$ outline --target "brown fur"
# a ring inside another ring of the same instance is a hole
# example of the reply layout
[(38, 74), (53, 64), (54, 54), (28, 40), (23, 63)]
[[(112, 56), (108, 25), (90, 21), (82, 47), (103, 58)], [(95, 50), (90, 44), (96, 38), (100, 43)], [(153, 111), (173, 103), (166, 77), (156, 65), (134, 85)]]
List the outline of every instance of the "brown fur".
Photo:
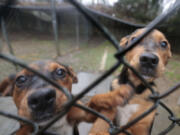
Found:
[(21, 129), (17, 131), (16, 134), (17, 135), (30, 135), (30, 134), (33, 130), (33, 128), (31, 126), (27, 125), (23, 125), (19, 128)]
[[(141, 55), (145, 52), (150, 52), (157, 56), (159, 60), (158, 67), (157, 65), (156, 70), (155, 75), (154, 75), (145, 80), (151, 82), (162, 75), (169, 58), (171, 57), (170, 45), (166, 38), (165, 37), (161, 32), (157, 30), (154, 30), (146, 37), (135, 47), (126, 54), (126, 59), (130, 64), (132, 66), (139, 72), (141, 72), (140, 68), (139, 67), (139, 59)], [(116, 78), (112, 83), (112, 88), (114, 91), (110, 94), (103, 94), (93, 97), (91, 101), (92, 101), (91, 104), (95, 104), (98, 111), (101, 112), (101, 110), (106, 111), (103, 109), (107, 109), (107, 114), (104, 114), (112, 120), (116, 119), (115, 117), (116, 111), (114, 112), (108, 113), (112, 108), (116, 108), (118, 105), (122, 105), (116, 102), (116, 95), (115, 91), (120, 90), (121, 90), (122, 83), (121, 85), (118, 80), (123, 78)], [(149, 131), (154, 119), (156, 110), (155, 110), (147, 116), (126, 130), (133, 135), (149, 135)], [(147, 100), (148, 96), (151, 94), (149, 90), (145, 90), (141, 95), (137, 95), (137, 94), (131, 99), (130, 100), (128, 104), (138, 104), (139, 106), (138, 110), (134, 113), (132, 115), (129, 120), (130, 121), (140, 115), (145, 111), (149, 109), (153, 104), (151, 101)], [(107, 133), (109, 127), (106, 122), (95, 122), (93, 127), (89, 135), (109, 135), (108, 131)], [(129, 36), (123, 37), (120, 43), (121, 47), (126, 47), (130, 43), (133, 38), (137, 37), (141, 34), (142, 34), (145, 29), (138, 29), (133, 33)], [(131, 70), (128, 69), (127, 74), (128, 79), (133, 83), (135, 87), (142, 84), (139, 78), (133, 74)], [(165, 48), (161, 48), (160, 44), (161, 42), (165, 42), (167, 43), (167, 47)], [(100, 130), (96, 129), (97, 126), (97, 128), (101, 127)], [(126, 135), (122, 133), (121, 133), (118, 135)], [(152, 46), (157, 46), (153, 48)], [(104, 128), (102, 128), (103, 125)], [(109, 95), (111, 96), (106, 96)]]
[[(96, 134), (100, 135), (97, 133), (99, 133), (103, 134), (100, 132), (104, 131), (102, 132), (104, 133), (108, 132), (109, 124), (103, 120), (99, 118), (94, 122), (92, 129), (91, 127), (90, 134), (88, 135), (96, 135), (94, 134), (98, 135)], [(115, 113), (113, 112), (116, 112), (116, 108), (110, 108), (112, 109), (105, 110), (101, 110), (100, 113), (104, 115), (110, 119), (111, 120), (113, 120), (115, 116)]]
[(9, 76), (3, 80), (2, 81), (0, 84), (0, 92), (1, 96), (11, 96), (12, 94), (13, 85), (15, 77), (15, 75), (13, 74)]
[(122, 106), (126, 103), (129, 98), (131, 98), (134, 93), (134, 92), (131, 86), (127, 85), (123, 85), (119, 86), (116, 90), (108, 92), (109, 93), (94, 95), (89, 104), (89, 108), (90, 107), (96, 110), (101, 110), (102, 108), (105, 109), (110, 109), (114, 106), (111, 105), (119, 106), (118, 105)]

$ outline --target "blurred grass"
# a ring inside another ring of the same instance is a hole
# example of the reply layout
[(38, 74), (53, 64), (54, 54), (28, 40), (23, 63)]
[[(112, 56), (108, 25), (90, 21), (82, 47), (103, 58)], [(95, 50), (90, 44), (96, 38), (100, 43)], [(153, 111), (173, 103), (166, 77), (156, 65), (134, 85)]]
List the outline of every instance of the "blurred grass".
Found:
[[(104, 71), (109, 69), (115, 62), (116, 64), (116, 60), (114, 57), (115, 52), (116, 52), (115, 48), (111, 45), (111, 43), (105, 40), (106, 41), (99, 41), (83, 42), (79, 45), (79, 49), (77, 49), (78, 47), (75, 40), (69, 39), (67, 40), (60, 40), (59, 44), (60, 48), (61, 54), (63, 54), (60, 58), (65, 58), (60, 61), (63, 63), (71, 65), (77, 72), (81, 71), (90, 72), (100, 72), (100, 67), (103, 55), (104, 55), (105, 50), (107, 50), (107, 57), (105, 65)], [(45, 39), (31, 38), (27, 37), (29, 38), (17, 39), (11, 41), (11, 43), (14, 49), (16, 57), (26, 62), (27, 63), (29, 63), (36, 60), (45, 59), (52, 59), (56, 58), (56, 47), (54, 46), (54, 42), (53, 40)], [(178, 55), (173, 55), (172, 59), (168, 62), (168, 67), (165, 73), (165, 77), (169, 78), (171, 80), (176, 81), (180, 80), (180, 73), (179, 69), (180, 65), (180, 56)], [(10, 64), (1, 60), (0, 63), (0, 75), (1, 73), (0, 80), (11, 73), (15, 72), (14, 67)], [(8, 50), (4, 42), (4, 45), (3, 52), (8, 53)], [(117, 72), (115, 74), (119, 72), (121, 69), (120, 67)]]
[(173, 81), (177, 81), (180, 80), (180, 69), (179, 71), (180, 65), (180, 60), (176, 59), (179, 58), (180, 58), (180, 56), (178, 55), (174, 55), (171, 59), (168, 64), (167, 71), (166, 69), (165, 75), (166, 77)]
[(107, 57), (106, 63), (105, 66), (105, 70), (109, 69), (115, 62), (115, 58), (113, 56), (114, 52), (115, 54), (115, 49), (113, 48), (109, 42), (106, 41), (98, 45), (85, 45), (82, 47), (80, 52), (76, 54), (75, 53), (75, 57), (79, 58), (79, 62), (81, 69), (82, 70), (86, 71), (86, 70), (94, 72), (98, 72), (100, 67), (101, 61), (105, 51), (107, 49), (108, 52)]
[[(115, 50), (111, 45), (109, 42), (105, 41), (106, 42), (101, 42), (100, 44), (92, 42), (90, 43), (82, 43), (78, 46), (80, 47), (77, 51), (77, 46), (75, 41), (71, 40), (61, 40), (59, 43), (61, 54), (66, 58), (62, 63), (64, 62), (71, 65), (76, 71), (81, 71), (98, 72), (103, 54), (104, 54), (105, 48), (108, 50), (108, 55), (105, 70), (109, 68), (115, 62), (115, 58), (113, 56)], [(26, 63), (30, 63), (30, 62), (42, 59), (55, 59), (56, 57), (56, 48), (54, 45), (54, 41), (50, 40), (41, 40), (36, 38), (32, 38), (28, 39), (27, 38), (23, 38), (22, 40), (18, 39), (11, 41), (15, 54), (16, 57), (26, 62)], [(13, 65), (2, 60), (1, 59), (0, 66), (0, 75), (1, 73), (0, 79), (1, 79), (10, 74), (15, 72)], [(3, 42), (4, 47), (3, 48), (3, 52), (9, 54), (8, 49), (5, 43)], [(71, 62), (69, 64), (69, 61), (73, 61)], [(74, 52), (71, 50), (75, 50)], [(68, 56), (71, 55), (71, 57)]]

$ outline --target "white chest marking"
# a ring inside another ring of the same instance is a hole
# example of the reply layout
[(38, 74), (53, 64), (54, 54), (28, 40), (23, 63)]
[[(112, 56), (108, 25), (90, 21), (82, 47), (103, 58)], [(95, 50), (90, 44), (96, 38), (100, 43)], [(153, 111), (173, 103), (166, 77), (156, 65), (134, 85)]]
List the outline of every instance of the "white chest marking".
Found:
[(68, 122), (66, 118), (66, 115), (63, 117), (54, 124), (47, 130), (50, 132), (51, 132), (55, 133), (59, 135), (73, 135), (73, 126), (71, 126)]
[(127, 104), (126, 106), (122, 107), (118, 107), (118, 109), (116, 119), (118, 126), (122, 126), (126, 125), (133, 114), (134, 113), (138, 110), (139, 105), (137, 104)]

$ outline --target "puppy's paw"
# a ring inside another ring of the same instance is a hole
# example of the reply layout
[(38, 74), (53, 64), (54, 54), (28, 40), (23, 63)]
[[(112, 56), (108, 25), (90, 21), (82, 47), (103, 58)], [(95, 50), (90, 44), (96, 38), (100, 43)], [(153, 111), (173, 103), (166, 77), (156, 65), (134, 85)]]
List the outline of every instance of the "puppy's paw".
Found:
[(109, 109), (113, 107), (113, 103), (112, 99), (109, 94), (101, 94), (93, 96), (91, 100), (90, 99), (89, 107), (90, 107), (98, 111), (98, 110), (105, 109)]
[(131, 99), (134, 94), (134, 92), (133, 88), (128, 85), (121, 85), (123, 86), (119, 87), (119, 89), (115, 90), (114, 95), (115, 101), (116, 99), (115, 105), (119, 105), (122, 106), (128, 103), (129, 99)]
[(117, 89), (116, 89), (113, 91), (103, 94), (96, 95), (93, 97), (92, 98), (90, 102), (89, 103), (89, 107), (90, 107), (98, 111), (102, 109), (110, 109), (114, 107), (116, 107), (120, 105), (121, 106), (125, 105), (133, 95), (134, 91), (133, 88), (128, 85), (122, 85)]

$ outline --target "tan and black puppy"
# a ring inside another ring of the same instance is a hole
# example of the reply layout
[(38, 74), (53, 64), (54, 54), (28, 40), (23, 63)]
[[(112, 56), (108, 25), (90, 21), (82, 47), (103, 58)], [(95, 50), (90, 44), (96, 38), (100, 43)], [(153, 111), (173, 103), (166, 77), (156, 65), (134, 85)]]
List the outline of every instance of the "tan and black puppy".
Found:
[[(165, 67), (167, 65), (168, 61), (172, 54), (171, 53), (170, 45), (168, 41), (165, 36), (161, 32), (157, 30), (154, 30), (146, 37), (133, 49), (126, 54), (126, 58), (130, 65), (134, 67), (143, 77), (148, 82), (153, 85), (154, 83), (153, 81), (159, 77), (164, 73)], [(152, 102), (148, 100), (148, 98), (151, 93), (149, 90), (143, 90), (146, 89), (141, 82), (129, 69), (121, 74), (125, 74), (127, 80), (125, 81), (131, 81), (136, 87), (137, 85), (137, 91), (144, 91), (142, 94), (134, 96), (125, 107), (119, 107), (116, 119), (117, 124), (120, 126), (124, 126), (128, 122), (132, 120), (143, 113), (145, 111), (149, 109), (153, 104)], [(156, 110), (150, 114), (141, 120), (130, 128), (127, 130), (133, 135), (148, 135), (151, 133), (151, 129), (154, 119)], [(128, 46), (129, 43), (137, 37), (142, 34), (145, 29), (138, 29), (138, 30), (131, 34), (130, 36), (123, 38), (120, 44), (122, 47)], [(123, 81), (123, 77), (116, 80), (112, 83), (112, 88), (119, 84), (118, 81)]]
[[(170, 45), (165, 36), (161, 32), (157, 30), (153, 30), (150, 34), (143, 39), (139, 44), (127, 53), (125, 57), (128, 62), (142, 75), (142, 77), (152, 85), (154, 84), (154, 80), (162, 75), (165, 69), (165, 67), (168, 62), (168, 60), (171, 56)], [(131, 99), (129, 101), (124, 107), (120, 106), (116, 103), (112, 102), (114, 99), (109, 96), (110, 98), (106, 95), (106, 98), (101, 98), (104, 94), (96, 96), (92, 98), (92, 103), (96, 104), (96, 106), (101, 112), (101, 108), (104, 112), (109, 106), (109, 110), (110, 109), (115, 107), (117, 110), (114, 119), (117, 125), (121, 127), (127, 124), (127, 123), (143, 113), (145, 111), (150, 108), (154, 104), (148, 100), (148, 96), (152, 93), (148, 90), (146, 88), (137, 76), (128, 68), (124, 67), (121, 73), (112, 83), (112, 90), (116, 91), (120, 89), (121, 91), (121, 87), (126, 84), (131, 86), (135, 89), (134, 91), (141, 93), (136, 95)], [(151, 130), (156, 111), (153, 112), (132, 126), (127, 131), (133, 135), (149, 135)], [(125, 37), (121, 39), (120, 45), (125, 48), (136, 38), (143, 33), (145, 29), (139, 29), (130, 35)], [(97, 135), (108, 134), (106, 129), (100, 130), (95, 129), (99, 124), (95, 122), (96, 127), (91, 130), (91, 135)], [(101, 122), (100, 125), (108, 125)]]
[[(15, 104), (18, 110), (18, 115), (25, 118), (35, 122), (39, 125), (41, 129), (49, 121), (53, 119), (62, 109), (63, 104), (68, 100), (64, 93), (59, 90), (48, 83), (33, 73), (25, 69), (24, 69), (15, 75), (14, 82), (12, 78), (6, 78), (0, 85), (2, 87), (1, 91), (5, 97), (7, 94), (12, 94)], [(53, 61), (38, 61), (31, 64), (30, 63), (30, 67), (40, 72), (47, 77), (58, 84), (67, 89), (71, 92), (72, 84), (77, 82), (78, 80), (76, 76), (71, 67), (63, 65)], [(87, 118), (86, 113), (82, 110), (73, 106), (68, 113), (63, 118), (59, 120), (47, 130), (56, 134), (63, 135), (74, 135), (74, 128), (75, 122), (77, 122)], [(32, 127), (23, 123), (20, 123), (20, 128), (15, 135), (29, 135), (32, 131)], [(7, 87), (11, 87), (11, 90), (7, 90)]]

